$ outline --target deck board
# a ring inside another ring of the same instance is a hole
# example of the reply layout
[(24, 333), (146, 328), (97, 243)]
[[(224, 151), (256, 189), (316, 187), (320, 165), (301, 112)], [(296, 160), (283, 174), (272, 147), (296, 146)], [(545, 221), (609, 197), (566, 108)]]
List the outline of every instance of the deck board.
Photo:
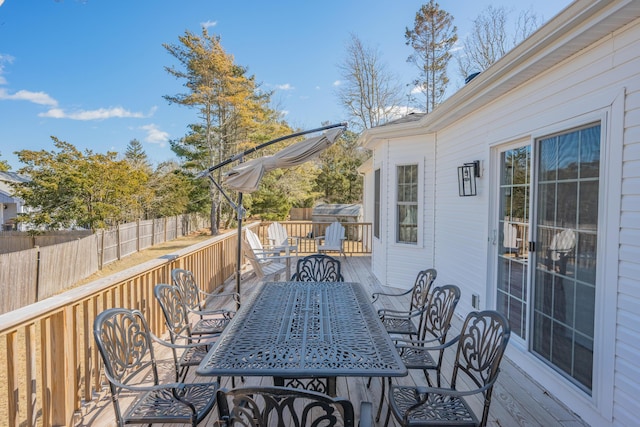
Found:
[[(494, 390), (488, 424), (493, 427), (502, 426), (562, 426), (567, 427), (588, 426), (580, 418), (554, 398), (505, 356), (501, 366), (501, 372)], [(361, 401), (370, 401), (373, 405), (374, 416), (377, 410), (381, 389), (381, 379), (372, 378), (371, 387), (367, 387), (368, 378), (342, 377), (337, 380), (337, 394), (351, 399), (358, 414)], [(372, 292), (398, 292), (399, 289), (384, 287), (373, 277), (370, 267), (371, 258), (367, 256), (347, 256), (343, 261), (343, 274), (346, 281), (360, 282)], [(100, 398), (77, 417), (76, 426), (82, 427), (86, 426), (103, 427), (115, 425), (112, 407), (106, 387)], [(261, 284), (248, 270), (242, 274), (241, 294), (245, 297)], [(412, 371), (407, 377), (393, 378), (394, 382), (408, 385), (427, 384), (422, 373)], [(375, 305), (382, 307), (404, 308), (408, 303), (408, 297), (401, 301), (397, 298), (393, 300), (385, 297), (380, 299)], [(244, 385), (272, 385), (272, 380), (268, 377), (245, 377)], [(451, 369), (451, 360), (454, 352), (448, 352), (443, 371), (443, 378), (445, 385)], [(191, 368), (187, 381), (210, 381), (215, 379), (196, 376), (194, 368)], [(454, 337), (459, 330), (462, 320), (457, 317), (449, 336)], [(200, 425), (212, 425), (217, 415), (216, 410)], [(232, 388), (231, 378), (222, 378), (221, 385), (226, 388)], [(381, 421), (376, 425), (383, 426), (387, 409), (386, 402), (383, 407)], [(229, 279), (225, 291), (234, 291), (235, 281)], [(479, 409), (480, 403), (478, 399), (473, 405)], [(236, 378), (236, 386), (241, 385), (239, 378)], [(169, 353), (158, 356), (169, 358)], [(390, 425), (394, 425), (393, 416)], [(291, 262), (293, 268), (296, 262)]]

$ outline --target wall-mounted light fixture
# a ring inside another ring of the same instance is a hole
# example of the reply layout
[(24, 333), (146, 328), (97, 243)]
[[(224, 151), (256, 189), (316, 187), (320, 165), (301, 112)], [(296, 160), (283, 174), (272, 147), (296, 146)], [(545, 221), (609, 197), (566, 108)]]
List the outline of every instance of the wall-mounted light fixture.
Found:
[(473, 196), (477, 195), (476, 181), (476, 177), (480, 177), (480, 161), (474, 161), (469, 163), (466, 163), (462, 166), (458, 167), (458, 176), (459, 192), (459, 196)]

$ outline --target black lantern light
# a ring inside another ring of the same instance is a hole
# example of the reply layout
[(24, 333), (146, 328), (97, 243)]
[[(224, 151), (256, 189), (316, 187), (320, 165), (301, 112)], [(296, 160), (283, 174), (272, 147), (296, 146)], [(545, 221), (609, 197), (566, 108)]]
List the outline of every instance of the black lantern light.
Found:
[(459, 196), (477, 196), (476, 177), (480, 177), (480, 161), (474, 161), (458, 167), (458, 176), (459, 192)]

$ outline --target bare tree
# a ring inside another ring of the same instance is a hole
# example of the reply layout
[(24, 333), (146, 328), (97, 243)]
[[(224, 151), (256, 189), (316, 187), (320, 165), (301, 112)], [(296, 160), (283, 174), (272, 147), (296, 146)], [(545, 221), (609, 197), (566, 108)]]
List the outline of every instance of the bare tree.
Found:
[(351, 39), (346, 48), (346, 55), (343, 63), (338, 65), (344, 83), (337, 89), (337, 95), (340, 103), (346, 110), (350, 121), (355, 129), (365, 129), (377, 126), (394, 117), (403, 98), (401, 86), (394, 75), (388, 71), (387, 65), (382, 61), (378, 50), (364, 45), (356, 35), (351, 34)]
[(529, 10), (521, 12), (515, 26), (515, 30), (511, 32), (508, 26), (509, 10), (503, 6), (497, 7), (488, 5), (473, 22), (471, 33), (467, 36), (462, 44), (462, 48), (457, 56), (457, 60), (460, 76), (464, 79), (474, 73), (483, 71), (499, 59), (538, 28), (540, 20), (537, 15)]
[(447, 73), (447, 66), (452, 55), (451, 50), (457, 40), (457, 29), (453, 24), (453, 16), (441, 9), (434, 0), (430, 0), (428, 4), (424, 4), (416, 14), (413, 29), (406, 28), (405, 34), (406, 44), (414, 48), (414, 53), (408, 58), (408, 62), (415, 64), (419, 70), (419, 77), (414, 81), (414, 85), (425, 95), (426, 99), (425, 105), (427, 113), (433, 110), (443, 99), (449, 80)]

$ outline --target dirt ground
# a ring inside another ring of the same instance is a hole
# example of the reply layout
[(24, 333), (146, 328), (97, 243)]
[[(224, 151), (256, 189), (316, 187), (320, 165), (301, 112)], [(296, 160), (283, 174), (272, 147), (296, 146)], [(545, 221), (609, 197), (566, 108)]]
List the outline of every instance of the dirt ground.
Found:
[(209, 229), (202, 229), (195, 233), (170, 241), (154, 246), (128, 256), (122, 259), (108, 264), (102, 269), (74, 285), (74, 287), (79, 286), (124, 270), (142, 263), (162, 256), (201, 242), (211, 237)]

